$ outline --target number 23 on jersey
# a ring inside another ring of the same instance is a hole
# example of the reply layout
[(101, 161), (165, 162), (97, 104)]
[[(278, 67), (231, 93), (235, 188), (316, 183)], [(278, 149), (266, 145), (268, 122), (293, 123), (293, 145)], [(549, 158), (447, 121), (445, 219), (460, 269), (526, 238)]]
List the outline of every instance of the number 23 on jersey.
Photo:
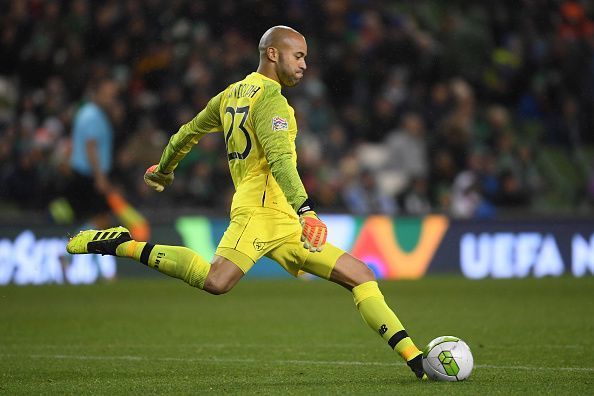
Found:
[[(241, 107), (227, 107), (225, 111), (226, 114), (230, 114), (231, 120), (229, 127), (225, 134), (225, 143), (227, 148), (228, 158), (229, 161), (236, 159), (244, 159), (249, 155), (252, 144), (249, 133), (245, 127), (249, 112), (249, 106), (245, 106)], [(245, 140), (245, 148), (241, 151), (238, 150), (241, 140), (239, 132), (241, 132)], [(237, 126), (235, 120), (241, 116), (241, 117)]]

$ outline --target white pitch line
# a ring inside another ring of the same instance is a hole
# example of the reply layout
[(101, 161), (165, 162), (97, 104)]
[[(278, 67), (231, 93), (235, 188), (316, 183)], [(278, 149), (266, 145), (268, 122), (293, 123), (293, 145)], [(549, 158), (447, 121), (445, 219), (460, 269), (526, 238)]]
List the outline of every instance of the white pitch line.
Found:
[[(404, 366), (404, 363), (394, 362), (389, 363), (385, 362), (361, 361), (326, 361), (304, 360), (264, 360), (250, 359), (228, 358), (194, 358), (172, 357), (152, 357), (125, 355), (115, 356), (64, 355), (60, 354), (54, 355), (45, 355), (33, 354), (35, 355), (24, 355), (34, 359), (61, 359), (84, 360), (115, 360), (138, 361), (168, 361), (191, 362), (218, 363), (255, 363), (316, 365), (355, 366)], [(594, 372), (594, 367), (549, 367), (527, 366), (508, 366), (484, 364), (476, 364), (475, 368), (482, 368), (504, 370), (545, 371), (561, 371)], [(6, 354), (2, 354), (3, 357), (23, 357), (23, 355)]]
[(594, 367), (545, 367), (523, 366), (504, 366), (484, 364), (479, 364), (474, 367), (483, 368), (495, 369), (516, 370), (525, 370), (529, 371), (533, 370), (538, 371), (577, 371), (594, 372)]

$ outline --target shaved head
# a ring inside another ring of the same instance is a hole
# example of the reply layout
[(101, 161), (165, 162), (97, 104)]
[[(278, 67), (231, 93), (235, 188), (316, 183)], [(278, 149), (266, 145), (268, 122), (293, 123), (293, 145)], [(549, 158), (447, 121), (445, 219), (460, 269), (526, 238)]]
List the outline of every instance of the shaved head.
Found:
[(271, 47), (278, 48), (282, 47), (287, 39), (295, 38), (305, 40), (303, 36), (299, 32), (294, 29), (290, 27), (281, 25), (277, 25), (267, 30), (262, 36), (260, 40), (258, 48), (261, 56), (265, 56), (267, 48)]
[(307, 52), (307, 45), (304, 36), (293, 28), (286, 26), (279, 25), (270, 28), (261, 37), (258, 48), (260, 56), (260, 64), (258, 68), (258, 72), (278, 81), (281, 85), (290, 87), (298, 84), (301, 79), (306, 68), (305, 59)]

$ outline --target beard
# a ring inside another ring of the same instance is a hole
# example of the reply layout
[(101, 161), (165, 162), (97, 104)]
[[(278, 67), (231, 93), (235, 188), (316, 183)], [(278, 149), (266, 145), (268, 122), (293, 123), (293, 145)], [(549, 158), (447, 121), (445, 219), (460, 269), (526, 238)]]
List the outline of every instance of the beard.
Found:
[(283, 57), (281, 53), (278, 65), (277, 75), (279, 76), (279, 80), (281, 81), (283, 86), (290, 87), (295, 86), (299, 84), (302, 78), (297, 77), (294, 71), (283, 62)]
[(294, 77), (287, 77), (282, 80), (284, 85), (287, 87), (293, 87), (299, 84), (301, 80)]

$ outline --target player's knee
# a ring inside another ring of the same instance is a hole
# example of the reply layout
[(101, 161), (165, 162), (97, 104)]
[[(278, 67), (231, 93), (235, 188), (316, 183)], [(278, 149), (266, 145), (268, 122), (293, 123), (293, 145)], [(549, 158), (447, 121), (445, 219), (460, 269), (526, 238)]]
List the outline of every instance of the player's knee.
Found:
[(372, 270), (363, 262), (348, 254), (345, 254), (340, 257), (335, 266), (331, 275), (331, 280), (349, 289), (364, 283), (375, 280), (375, 276)]
[(359, 285), (363, 283), (371, 281), (375, 281), (376, 279), (374, 272), (365, 263), (361, 261), (356, 259), (356, 264), (357, 269), (354, 274), (353, 279), (355, 286)]
[(210, 271), (206, 279), (204, 286), (204, 290), (214, 295), (220, 295), (225, 294), (231, 290), (237, 282), (233, 278), (217, 272), (215, 271)]
[(216, 256), (212, 263), (204, 284), (204, 290), (215, 295), (220, 295), (229, 292), (238, 282), (244, 275), (240, 268), (228, 260), (220, 256)]
[(207, 278), (204, 286), (204, 290), (211, 294), (216, 295), (220, 295), (225, 294), (230, 291), (235, 284), (227, 279), (218, 278), (210, 279)]

